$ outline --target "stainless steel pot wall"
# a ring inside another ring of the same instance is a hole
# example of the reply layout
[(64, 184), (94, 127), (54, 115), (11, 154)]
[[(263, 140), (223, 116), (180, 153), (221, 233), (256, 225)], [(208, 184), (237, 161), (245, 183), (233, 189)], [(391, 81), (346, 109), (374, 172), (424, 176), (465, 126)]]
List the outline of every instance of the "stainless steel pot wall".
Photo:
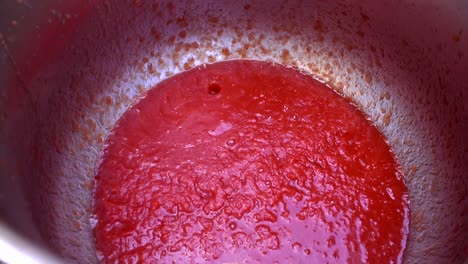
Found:
[(400, 0), (383, 2), (342, 0), (330, 1), (143, 1), (86, 1), (75, 3), (4, 0), (0, 5), (1, 20), (0, 51), (1, 110), (0, 251), (0, 258), (32, 257), (39, 263), (50, 263), (46, 252), (51, 252), (68, 262), (97, 263), (90, 219), (91, 195), (95, 170), (105, 138), (116, 121), (133, 102), (162, 79), (200, 64), (239, 58), (267, 60), (296, 67), (319, 78), (350, 99), (370, 117), (388, 139), (401, 164), (411, 196), (411, 218), (410, 235), (405, 257), (406, 263), (462, 263), (468, 256), (467, 206), (468, 164), (467, 156), (468, 54), (468, 5), (466, 1), (436, 1)]

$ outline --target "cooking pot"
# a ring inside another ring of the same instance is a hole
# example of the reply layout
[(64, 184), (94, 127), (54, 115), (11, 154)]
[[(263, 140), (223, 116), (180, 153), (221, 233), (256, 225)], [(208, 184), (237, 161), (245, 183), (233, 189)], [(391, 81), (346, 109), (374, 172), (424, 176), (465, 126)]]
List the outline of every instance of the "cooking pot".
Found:
[(348, 98), (365, 113), (386, 137), (401, 165), (410, 194), (410, 233), (404, 259), (405, 263), (462, 263), (468, 259), (468, 174), (468, 112), (468, 2), (461, 0), (442, 1), (430, 0), (361, 1), (345, 0), (323, 1), (226, 1), (147, 1), (143, 0), (115, 1), (53, 1), (8, 0), (0, 2), (0, 60), (1, 104), (0, 259), (13, 263), (97, 263), (91, 220), (93, 179), (104, 141), (116, 121), (133, 102), (163, 79), (201, 64), (232, 59), (258, 59), (289, 65), (314, 76)]

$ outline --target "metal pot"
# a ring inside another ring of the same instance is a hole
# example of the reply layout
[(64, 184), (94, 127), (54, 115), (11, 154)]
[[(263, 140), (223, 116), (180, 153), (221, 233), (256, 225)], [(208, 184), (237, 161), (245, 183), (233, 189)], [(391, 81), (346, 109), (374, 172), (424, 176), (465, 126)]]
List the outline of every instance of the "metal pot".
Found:
[(95, 169), (104, 140), (116, 121), (133, 102), (162, 79), (200, 64), (237, 58), (268, 60), (296, 67), (327, 83), (362, 109), (387, 138), (402, 166), (410, 193), (411, 206), (410, 235), (404, 261), (408, 263), (462, 263), (468, 259), (468, 200), (467, 196), (468, 180), (467, 140), (468, 128), (468, 4), (464, 1), (427, 1), (401, 0), (384, 2), (367, 0), (303, 1), (143, 1), (92, 1), (80, 2), (9, 0), (0, 3), (0, 21), (1, 101), (0, 258), (12, 263), (97, 262), (90, 218), (91, 198)]

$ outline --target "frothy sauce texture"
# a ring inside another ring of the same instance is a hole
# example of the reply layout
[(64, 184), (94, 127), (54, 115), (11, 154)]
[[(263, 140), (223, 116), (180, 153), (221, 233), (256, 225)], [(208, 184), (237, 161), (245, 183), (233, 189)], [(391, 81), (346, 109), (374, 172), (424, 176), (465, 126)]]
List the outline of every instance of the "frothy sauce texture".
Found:
[(401, 174), (389, 147), (377, 129), (352, 105), (323, 84), (295, 70), (267, 62), (238, 60), (222, 62), (199, 67), (176, 75), (160, 83), (123, 115), (108, 138), (96, 179), (94, 210), (97, 221), (94, 231), (99, 255), (107, 263), (200, 263), (208, 261), (219, 263), (358, 263), (362, 262), (381, 263), (401, 262), (408, 232), (408, 193)]

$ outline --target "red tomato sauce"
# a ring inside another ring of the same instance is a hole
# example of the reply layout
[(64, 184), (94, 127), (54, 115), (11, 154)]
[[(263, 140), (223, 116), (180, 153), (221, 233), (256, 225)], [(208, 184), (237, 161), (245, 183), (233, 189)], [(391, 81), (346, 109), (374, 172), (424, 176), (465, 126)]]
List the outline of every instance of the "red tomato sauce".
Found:
[(94, 211), (97, 222), (94, 230), (99, 257), (106, 263), (195, 263), (211, 262), (222, 263), (361, 263), (401, 263), (408, 232), (409, 203), (407, 189), (392, 153), (379, 131), (352, 105), (329, 88), (307, 75), (281, 65), (257, 61), (238, 60), (205, 65), (179, 74), (161, 82), (123, 115), (108, 138), (96, 179)]

